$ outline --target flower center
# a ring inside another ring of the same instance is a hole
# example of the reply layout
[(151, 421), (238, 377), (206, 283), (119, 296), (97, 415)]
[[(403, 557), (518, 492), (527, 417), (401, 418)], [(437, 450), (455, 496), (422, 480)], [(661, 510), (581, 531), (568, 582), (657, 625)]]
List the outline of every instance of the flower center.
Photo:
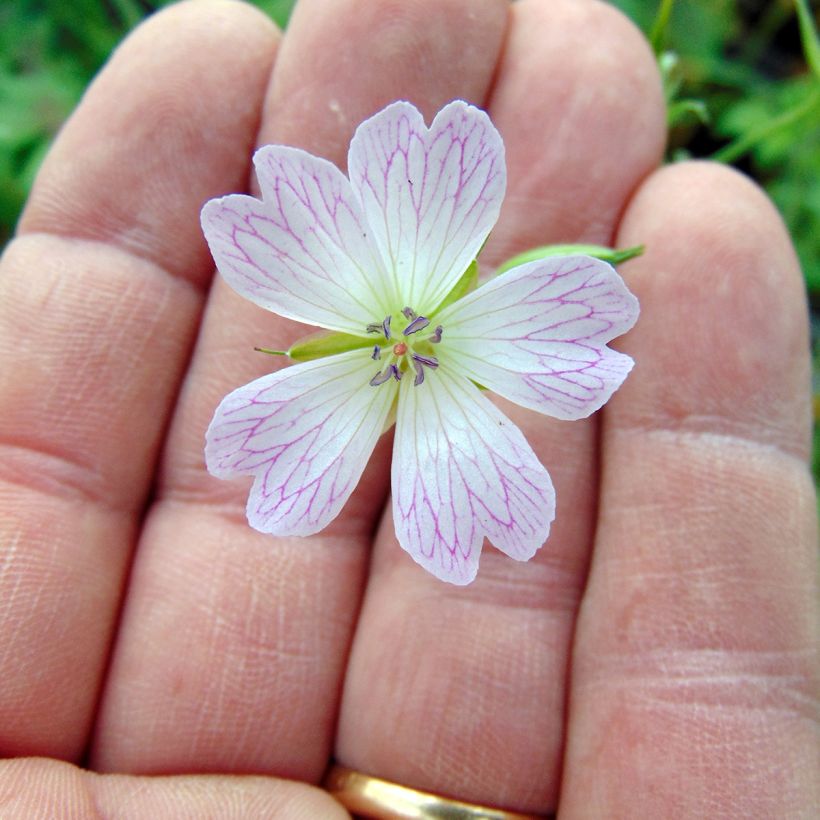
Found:
[[(384, 344), (375, 344), (371, 359), (385, 362), (385, 366), (370, 380), (370, 384), (375, 387), (387, 382), (391, 377), (399, 381), (412, 365), (415, 372), (414, 386), (418, 386), (423, 383), (425, 376), (425, 369), (436, 369), (439, 365), (438, 359), (433, 355), (433, 346), (441, 341), (443, 329), (439, 324), (433, 334), (420, 337), (416, 335), (430, 325), (430, 319), (418, 315), (409, 307), (405, 307), (401, 312), (401, 318), (396, 318), (396, 325), (405, 322), (400, 332), (405, 339), (395, 343), (387, 354), (383, 349), (396, 332), (392, 328), (394, 316), (389, 314), (382, 322), (367, 325), (366, 332), (382, 334)], [(385, 352), (385, 359), (381, 358)]]

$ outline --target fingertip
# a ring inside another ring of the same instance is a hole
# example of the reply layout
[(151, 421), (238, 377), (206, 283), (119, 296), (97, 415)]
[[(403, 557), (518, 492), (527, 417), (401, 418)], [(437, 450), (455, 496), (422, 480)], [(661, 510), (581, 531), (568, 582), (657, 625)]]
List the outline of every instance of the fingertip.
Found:
[(615, 223), (635, 186), (661, 161), (666, 137), (665, 103), (657, 63), (644, 37), (624, 15), (606, 3), (572, 0), (522, 0), (513, 4), (506, 41), (489, 104), (490, 115), (505, 139), (508, 172), (508, 194), (499, 224), (486, 250), (490, 258), (503, 259), (526, 248), (553, 242), (581, 241), (610, 244)]
[(196, 214), (203, 201), (215, 194), (245, 188), (249, 155), (259, 121), (261, 106), (280, 36), (276, 25), (259, 11), (243, 3), (218, 0), (179, 3), (150, 16), (119, 45), (62, 130), (42, 166), (20, 224), (20, 232), (46, 232), (113, 243), (204, 285), (213, 271), (197, 226)]
[[(724, 262), (731, 263), (741, 256), (752, 257), (761, 256), (776, 263), (778, 284), (799, 285), (798, 291), (803, 292), (802, 277), (788, 232), (777, 209), (761, 188), (739, 171), (731, 167), (706, 160), (691, 160), (665, 166), (652, 175), (636, 193), (625, 214), (619, 229), (619, 242), (651, 232), (663, 234), (663, 245), (667, 251), (670, 245), (682, 253), (710, 254)], [(653, 245), (648, 246), (645, 256), (657, 252), (659, 243), (657, 239)]]
[(623, 349), (638, 361), (638, 368), (611, 409), (627, 423), (688, 425), (700, 418), (707, 424), (780, 446), (805, 458), (808, 450), (809, 414), (809, 347), (805, 288), (796, 255), (779, 213), (767, 197), (754, 183), (732, 168), (698, 160), (664, 167), (648, 178), (635, 195), (623, 216), (617, 243), (645, 242), (646, 254), (623, 265), (624, 276), (641, 301), (643, 315), (632, 333), (624, 339)]

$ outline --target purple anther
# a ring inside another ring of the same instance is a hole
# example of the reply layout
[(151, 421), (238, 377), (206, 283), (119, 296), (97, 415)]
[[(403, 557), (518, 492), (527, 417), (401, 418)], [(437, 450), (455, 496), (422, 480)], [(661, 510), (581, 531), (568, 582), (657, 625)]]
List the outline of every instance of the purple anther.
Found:
[(391, 369), (392, 368), (388, 367), (383, 370), (379, 372), (370, 380), (369, 384), (374, 387), (382, 384), (389, 380), (392, 375)]
[(416, 376), (414, 382), (414, 386), (418, 386), (424, 382), (424, 367), (429, 367), (432, 369), (438, 368), (439, 364), (438, 360), (434, 357), (430, 357), (417, 354), (413, 354), (412, 359), (413, 365), (416, 372)]
[(383, 370), (379, 372), (370, 380), (369, 384), (375, 387), (385, 383), (392, 377), (397, 381), (400, 381), (402, 374), (398, 367), (394, 364), (391, 364)]
[(402, 314), (408, 319), (414, 319), (417, 314), (409, 306), (402, 309)]
[(416, 316), (407, 326), (402, 333), (407, 336), (417, 332), (427, 327), (430, 323), (429, 319), (422, 316)]
[(439, 365), (437, 358), (420, 355), (414, 353), (412, 356), (413, 361), (425, 366), (429, 367), (433, 369), (437, 368)]
[(385, 338), (389, 340), (391, 337), (390, 327), (392, 318), (392, 315), (388, 315), (384, 320), (382, 324), (382, 327)]
[(374, 360), (379, 360), (381, 357), (381, 348), (379, 345), (375, 345), (374, 348), (371, 358)]
[(442, 325), (438, 325), (435, 329), (435, 333), (429, 337), (428, 336), (428, 341), (432, 343), (438, 343), (441, 341), (443, 329)]

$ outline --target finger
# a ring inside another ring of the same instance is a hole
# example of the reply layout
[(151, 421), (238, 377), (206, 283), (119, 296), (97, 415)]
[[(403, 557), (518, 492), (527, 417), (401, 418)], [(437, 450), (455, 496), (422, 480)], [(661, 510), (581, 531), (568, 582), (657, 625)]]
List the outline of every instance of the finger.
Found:
[[(498, 403), (522, 428), (555, 482), (558, 516), (548, 542), (529, 564), (516, 564), (485, 545), (477, 580), (467, 589), (455, 589), (426, 575), (398, 548), (388, 519), (381, 530), (345, 687), (337, 750), (342, 763), (392, 780), (476, 802), (534, 811), (550, 810), (556, 800), (562, 744), (564, 688), (568, 648), (592, 534), (595, 494), (595, 437), (591, 422), (560, 423), (514, 409), (508, 402)], [(503, 216), (487, 248), (491, 258), (553, 240), (608, 240), (625, 195), (657, 160), (663, 137), (663, 108), (651, 53), (636, 30), (618, 13), (600, 3), (522, 2), (512, 5), (508, 36), (488, 108), (505, 140), (509, 177)], [(594, 168), (600, 195), (577, 196), (583, 168)], [(639, 135), (626, 110), (648, 129)], [(551, 145), (560, 129), (559, 151)]]
[[(211, 268), (202, 240), (193, 227), (202, 199), (243, 181), (263, 87), (276, 45), (275, 30), (251, 10), (224, 1), (182, 5), (154, 17), (121, 47), (63, 130), (41, 172), (16, 238), (3, 257), (0, 298), (0, 495), (5, 511), (0, 527), (0, 750), (7, 754), (44, 753), (75, 758), (85, 744), (118, 605), (123, 576), (151, 480), (159, 445), (189, 352)], [(199, 90), (208, 87), (208, 106)]]
[(330, 820), (340, 820), (350, 816), (327, 794), (306, 785), (268, 778), (214, 775), (163, 777), (139, 777), (123, 775), (98, 775), (55, 760), (29, 758), (0, 762), (0, 807), (6, 820), (26, 820), (33, 817), (90, 818), (116, 817), (120, 820), (151, 818), (174, 820), (209, 818), (213, 820), (248, 818), (285, 817), (295, 820), (321, 817)]
[(578, 627), (573, 661), (569, 739), (561, 806), (567, 817), (603, 814), (626, 817), (799, 816), (818, 801), (816, 771), (817, 614), (815, 506), (808, 468), (809, 372), (805, 296), (795, 257), (778, 215), (758, 190), (735, 172), (706, 164), (686, 164), (665, 168), (644, 185), (628, 209), (618, 238), (625, 243), (646, 242), (647, 254), (629, 265), (628, 280), (641, 301), (642, 318), (623, 346), (636, 360), (635, 375), (607, 408), (604, 425), (601, 517), (593, 565)]
[[(252, 531), (244, 516), (249, 484), (217, 482), (203, 470), (203, 434), (222, 396), (274, 367), (251, 352), (256, 344), (285, 345), (301, 330), (239, 298), (223, 284), (216, 285), (172, 430), (160, 489), (137, 560), (95, 746), (95, 762), (106, 769), (159, 772), (198, 769), (269, 772), (309, 780), (318, 780), (326, 765), (336, 718), (341, 676), (359, 603), (373, 525), (387, 487), (385, 459), (363, 478), (359, 490), (330, 529), (312, 539), (275, 538)], [(301, 146), (338, 162), (345, 152), (356, 124), (391, 100), (404, 97), (419, 103), (428, 116), (443, 102), (460, 95), (479, 100), (485, 94), (503, 34), (506, 4), (488, 1), (478, 12), (475, 2), (368, 3), (363, 0), (314, 0), (300, 4), (291, 20), (269, 91), (259, 140)], [(470, 45), (453, 58), (452, 43), (457, 36)]]
[(497, 264), (529, 248), (556, 243), (574, 242), (611, 243), (617, 219), (634, 187), (661, 161), (666, 136), (664, 109), (657, 67), (647, 44), (634, 27), (612, 7), (599, 2), (548, 2), (525, 0), (514, 5), (508, 43), (489, 105), (491, 116), (504, 137), (508, 170), (508, 188), (501, 216), (481, 259), (489, 265)]

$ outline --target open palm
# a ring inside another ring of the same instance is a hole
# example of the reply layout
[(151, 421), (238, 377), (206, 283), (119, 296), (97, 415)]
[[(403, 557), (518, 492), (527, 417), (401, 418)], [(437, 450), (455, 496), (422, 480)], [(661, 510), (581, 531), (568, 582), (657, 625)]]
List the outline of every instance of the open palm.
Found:
[[(573, 817), (808, 816), (817, 802), (816, 745), (817, 641), (814, 499), (808, 468), (808, 370), (804, 297), (796, 260), (777, 214), (751, 183), (726, 169), (693, 162), (656, 170), (664, 147), (664, 105), (652, 54), (629, 23), (604, 4), (574, 0), (367, 2), (363, 0), (301, 0), (284, 39), (260, 13), (244, 5), (211, 0), (174, 6), (143, 25), (113, 57), (53, 146), (0, 273), (0, 754), (22, 758), (0, 764), (0, 807), (11, 816), (285, 816), (330, 817), (345, 814), (316, 785), (331, 759), (400, 783), (494, 806)], [(478, 579), (465, 589), (444, 584), (422, 571), (396, 544), (388, 510), (390, 439), (384, 436), (352, 500), (328, 530), (309, 538), (278, 539), (252, 531), (244, 517), (247, 483), (217, 481), (205, 471), (202, 437), (222, 396), (272, 368), (254, 345), (286, 346), (305, 330), (241, 300), (214, 272), (197, 217), (206, 199), (247, 188), (252, 147), (269, 142), (297, 145), (342, 165), (354, 126), (393, 99), (410, 99), (427, 117), (456, 97), (486, 108), (506, 142), (509, 194), (481, 259), (490, 266), (531, 246), (561, 241), (647, 246), (646, 254), (621, 268), (642, 306), (641, 321), (617, 346), (636, 360), (635, 372), (603, 412), (583, 422), (554, 422), (499, 400), (553, 476), (558, 503), (553, 535), (532, 561), (520, 565), (485, 547)], [(96, 776), (70, 763), (103, 772), (177, 777)]]

